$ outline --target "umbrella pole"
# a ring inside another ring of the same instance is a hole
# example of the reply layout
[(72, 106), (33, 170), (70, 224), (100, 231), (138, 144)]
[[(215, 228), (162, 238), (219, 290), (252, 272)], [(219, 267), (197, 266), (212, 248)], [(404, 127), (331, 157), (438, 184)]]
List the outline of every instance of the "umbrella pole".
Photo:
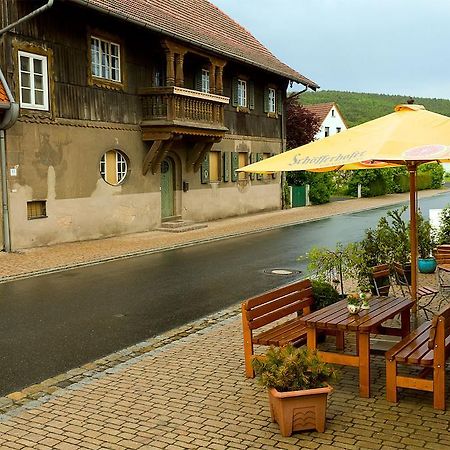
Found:
[(410, 181), (410, 235), (411, 257), (411, 295), (414, 302), (413, 310), (416, 315), (417, 311), (417, 254), (418, 250), (417, 229), (417, 225), (416, 218), (417, 220), (416, 185), (416, 172), (417, 166), (414, 164), (409, 164), (408, 166)]

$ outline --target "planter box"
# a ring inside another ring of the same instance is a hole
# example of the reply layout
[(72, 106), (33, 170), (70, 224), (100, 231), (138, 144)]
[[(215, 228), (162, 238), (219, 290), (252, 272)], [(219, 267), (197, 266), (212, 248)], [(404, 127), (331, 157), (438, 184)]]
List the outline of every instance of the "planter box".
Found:
[(294, 431), (310, 430), (314, 429), (323, 433), (325, 429), (327, 397), (333, 390), (331, 386), (326, 387), (308, 390), (285, 392), (278, 392), (275, 388), (269, 389), (269, 398), (272, 421), (278, 423), (282, 436), (290, 436)]

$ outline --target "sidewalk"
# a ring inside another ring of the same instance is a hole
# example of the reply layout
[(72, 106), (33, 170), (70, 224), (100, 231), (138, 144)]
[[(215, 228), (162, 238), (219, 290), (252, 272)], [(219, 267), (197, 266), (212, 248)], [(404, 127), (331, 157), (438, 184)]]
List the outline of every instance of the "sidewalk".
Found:
[[(318, 219), (334, 215), (370, 209), (384, 206), (397, 204), (408, 200), (409, 194), (393, 194), (381, 197), (371, 198), (354, 199), (330, 203), (324, 205), (295, 208), (288, 210), (268, 212), (219, 220), (207, 223), (209, 227), (184, 233), (174, 233), (154, 231), (104, 239), (61, 244), (52, 246), (21, 250), (13, 253), (0, 252), (0, 282), (19, 277), (27, 276), (89, 264), (174, 248), (180, 246), (196, 244), (212, 240), (241, 235)], [(423, 198), (446, 192), (449, 190), (420, 191), (419, 197)]]
[[(385, 401), (385, 372), (383, 356), (374, 356), (372, 367), (372, 399), (363, 399), (358, 397), (358, 373), (356, 368), (345, 367), (329, 403), (326, 433), (302, 432), (285, 439), (281, 436), (277, 426), (271, 422), (266, 391), (255, 382), (245, 378), (244, 371), (241, 324), (238, 305), (128, 348), (0, 399), (0, 449), (58, 449), (62, 450), (89, 449), (210, 449), (322, 449), (450, 449), (450, 411), (437, 411), (432, 408), (432, 395), (421, 391), (402, 390), (397, 405)], [(18, 275), (65, 266), (88, 263), (135, 253), (151, 251), (229, 235), (256, 231), (334, 214), (382, 206), (406, 200), (404, 195), (379, 199), (352, 200), (319, 207), (302, 208), (214, 222), (206, 229), (180, 235), (156, 232), (110, 239), (28, 250), (18, 254), (2, 255), (0, 262), (11, 262), (10, 275)], [(21, 263), (14, 272), (13, 259)], [(446, 389), (450, 389), (449, 376)]]

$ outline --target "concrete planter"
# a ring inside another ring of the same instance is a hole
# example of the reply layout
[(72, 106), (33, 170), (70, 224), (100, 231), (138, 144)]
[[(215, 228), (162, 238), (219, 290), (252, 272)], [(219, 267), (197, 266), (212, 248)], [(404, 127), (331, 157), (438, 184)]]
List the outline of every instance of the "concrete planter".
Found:
[(327, 400), (327, 396), (333, 390), (331, 386), (307, 390), (286, 392), (279, 392), (274, 388), (268, 389), (272, 421), (278, 423), (282, 436), (290, 436), (293, 432), (298, 431), (315, 429), (319, 432), (325, 432), (325, 427)]

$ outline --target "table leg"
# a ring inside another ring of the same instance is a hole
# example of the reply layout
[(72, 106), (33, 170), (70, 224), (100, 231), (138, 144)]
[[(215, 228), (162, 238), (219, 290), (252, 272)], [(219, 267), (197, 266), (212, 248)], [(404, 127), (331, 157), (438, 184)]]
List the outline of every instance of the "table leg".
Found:
[(358, 340), (359, 344), (359, 374), (360, 392), (360, 396), (368, 398), (370, 397), (370, 334), (360, 332)]
[(317, 331), (315, 327), (308, 327), (307, 332), (307, 346), (309, 349), (316, 350), (317, 348)]
[(410, 332), (410, 311), (408, 310), (401, 312), (401, 321), (402, 337), (406, 337)]

